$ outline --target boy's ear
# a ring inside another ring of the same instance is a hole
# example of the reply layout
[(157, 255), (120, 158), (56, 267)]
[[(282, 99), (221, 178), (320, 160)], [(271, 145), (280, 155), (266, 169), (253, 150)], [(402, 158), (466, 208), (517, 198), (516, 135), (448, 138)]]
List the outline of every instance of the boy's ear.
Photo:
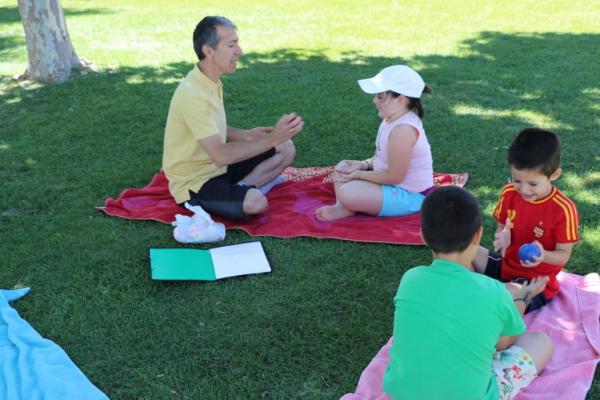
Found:
[(551, 182), (556, 180), (560, 177), (562, 173), (562, 169), (560, 168), (558, 168), (550, 177), (549, 179)]

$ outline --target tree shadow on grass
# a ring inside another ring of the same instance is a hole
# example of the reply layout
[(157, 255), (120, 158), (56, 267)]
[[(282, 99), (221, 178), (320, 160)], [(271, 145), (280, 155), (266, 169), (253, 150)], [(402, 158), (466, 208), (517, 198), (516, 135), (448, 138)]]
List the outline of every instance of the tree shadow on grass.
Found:
[[(539, 123), (551, 125), (563, 138), (565, 176), (558, 185), (577, 202), (584, 227), (594, 228), (599, 218), (600, 181), (594, 173), (600, 146), (596, 138), (600, 70), (596, 58), (600, 35), (543, 34), (515, 35), (487, 32), (463, 43), (464, 56), (365, 57), (358, 53), (345, 53), (340, 61), (331, 61), (322, 50), (292, 49), (245, 55), (238, 73), (223, 78), (228, 121), (233, 126), (247, 127), (271, 124), (283, 113), (296, 111), (306, 119), (306, 130), (296, 138), (297, 166), (330, 165), (343, 158), (358, 158), (370, 155), (379, 121), (370, 97), (359, 90), (356, 80), (371, 76), (387, 65), (402, 63), (413, 64), (435, 91), (424, 99), (426, 130), (432, 146), (436, 171), (471, 173), (469, 187), (489, 211), (508, 175), (504, 148), (521, 128)], [(21, 270), (44, 259), (50, 266), (27, 280), (49, 290), (70, 290), (60, 285), (71, 280), (73, 274), (89, 276), (90, 287), (80, 287), (78, 295), (96, 299), (97, 281), (105, 280), (103, 290), (110, 291), (113, 285), (148, 303), (167, 296), (169, 304), (179, 301), (173, 292), (189, 293), (194, 284), (156, 288), (140, 278), (138, 253), (117, 239), (126, 235), (137, 239), (141, 247), (166, 236), (166, 228), (106, 218), (92, 208), (108, 197), (114, 197), (125, 187), (142, 187), (160, 167), (164, 127), (171, 95), (180, 80), (191, 69), (190, 63), (178, 62), (161, 67), (125, 67), (73, 79), (63, 84), (14, 89), (0, 96), (0, 117), (4, 126), (0, 139), (0, 177), (5, 188), (0, 195), (0, 230), (13, 230), (2, 245), (20, 251), (4, 252), (9, 277), (21, 277)], [(269, 329), (272, 347), (290, 343), (289, 310), (299, 313), (298, 323), (312, 328), (293, 338), (303, 353), (293, 360), (299, 371), (308, 371), (322, 377), (307, 388), (327, 399), (353, 388), (359, 373), (389, 331), (390, 317), (373, 320), (372, 311), (350, 306), (350, 316), (335, 316), (332, 324), (323, 323), (322, 304), (329, 304), (333, 314), (340, 301), (340, 292), (330, 290), (329, 284), (342, 284), (339, 277), (318, 275), (314, 280), (323, 284), (318, 299), (306, 312), (299, 299), (291, 305), (282, 301), (281, 315), (240, 314), (234, 307), (214, 320), (216, 324), (237, 326), (245, 320), (244, 341), (233, 341), (227, 353), (211, 347), (204, 349), (214, 362), (216, 372), (203, 371), (206, 378), (221, 382), (218, 373), (228, 373), (232, 355), (246, 354), (250, 348), (264, 349), (263, 333), (253, 331), (254, 321), (266, 321), (258, 329)], [(279, 367), (290, 360), (259, 353), (258, 358), (271, 360), (259, 368), (245, 356), (235, 361), (244, 387), (236, 395), (252, 398), (267, 389), (272, 396), (291, 398), (298, 395), (276, 386), (267, 376), (279, 376)], [(599, 245), (592, 235), (576, 247), (571, 270), (588, 273), (600, 255)], [(133, 389), (116, 383), (102, 371), (118, 368), (119, 360), (105, 361), (105, 367), (88, 367), (110, 396), (133, 394)], [(187, 331), (174, 329), (168, 340), (149, 329), (143, 335), (152, 348), (171, 348), (171, 343), (188, 343)], [(380, 282), (370, 274), (352, 283), (370, 293), (380, 293), (384, 304), (389, 303), (388, 293), (381, 293)], [(168, 356), (135, 348), (139, 357), (150, 363), (161, 363), (161, 368), (177, 370)], [(90, 365), (105, 352), (102, 341), (76, 353), (84, 365)], [(213, 310), (209, 297), (186, 297), (184, 310)], [(229, 283), (202, 289), (214, 295), (256, 287), (253, 280), (245, 286)], [(287, 245), (290, 257), (312, 257), (300, 239)], [(138, 332), (140, 322), (123, 311), (123, 331)], [(354, 254), (335, 253), (337, 262), (355, 265)], [(311, 346), (303, 341), (325, 337), (337, 338), (322, 346)], [(303, 379), (286, 376), (289, 391), (301, 388)], [(76, 254), (83, 266), (74, 272), (64, 268)], [(352, 354), (339, 355), (346, 350), (340, 343), (361, 343)], [(162, 394), (163, 386), (145, 380), (139, 384)], [(205, 331), (207, 344), (223, 330)], [(106, 307), (120, 316), (121, 312), (109, 298)], [(94, 243), (93, 250), (84, 245), (81, 236)], [(370, 321), (349, 328), (348, 321)], [(55, 238), (49, 243), (63, 251), (49, 250), (47, 238)], [(163, 318), (150, 313), (146, 323)], [(258, 281), (267, 286), (278, 276)], [(111, 330), (99, 319), (97, 329)], [(345, 280), (352, 271), (337, 271)], [(325, 248), (335, 249), (335, 243), (328, 242)], [(494, 226), (489, 215), (485, 225)], [(41, 320), (51, 327), (53, 320)]]
[(0, 24), (8, 24), (20, 22), (21, 20), (18, 7), (14, 6), (16, 7), (0, 7)]
[(0, 39), (0, 59), (7, 59), (14, 49), (20, 48), (25, 45), (25, 38), (18, 36), (2, 36)]

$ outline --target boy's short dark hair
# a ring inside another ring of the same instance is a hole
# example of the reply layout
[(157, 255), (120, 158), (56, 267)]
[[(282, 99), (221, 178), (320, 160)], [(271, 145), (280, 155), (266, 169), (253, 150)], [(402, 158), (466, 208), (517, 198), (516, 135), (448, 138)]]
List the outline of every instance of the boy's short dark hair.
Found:
[(205, 45), (207, 45), (212, 48), (216, 48), (220, 39), (217, 30), (217, 26), (223, 26), (235, 30), (238, 28), (228, 19), (221, 16), (206, 16), (197, 25), (193, 34), (193, 44), (195, 52), (199, 60), (206, 58), (201, 48)]
[(559, 137), (551, 131), (538, 128), (526, 128), (519, 133), (512, 142), (508, 150), (508, 161), (509, 165), (518, 170), (536, 170), (549, 177), (560, 168), (561, 149), (561, 145)]
[(482, 224), (482, 215), (480, 206), (476, 199), (467, 191), (455, 186), (447, 186), (436, 189), (426, 197), (421, 209), (421, 232), (426, 243), (435, 253), (451, 253), (464, 251), (470, 244), (475, 234)]

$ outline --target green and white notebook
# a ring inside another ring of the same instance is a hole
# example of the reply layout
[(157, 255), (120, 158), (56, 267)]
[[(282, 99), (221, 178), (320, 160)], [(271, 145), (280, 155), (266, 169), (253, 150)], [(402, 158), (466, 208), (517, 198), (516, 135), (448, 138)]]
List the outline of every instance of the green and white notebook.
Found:
[(271, 272), (271, 268), (261, 242), (257, 241), (247, 243), (224, 246), (207, 250), (191, 248), (149, 248), (151, 279), (156, 280), (195, 280), (212, 281), (230, 277)]

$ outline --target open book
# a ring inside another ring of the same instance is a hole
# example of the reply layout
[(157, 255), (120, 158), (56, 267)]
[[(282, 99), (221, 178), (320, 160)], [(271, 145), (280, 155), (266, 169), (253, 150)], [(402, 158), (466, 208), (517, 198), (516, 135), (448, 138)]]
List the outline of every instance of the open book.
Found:
[(224, 278), (236, 276), (271, 272), (271, 268), (261, 242), (257, 241), (247, 243), (223, 246), (207, 250), (192, 248), (149, 248), (151, 279), (156, 280), (195, 280), (212, 281)]

